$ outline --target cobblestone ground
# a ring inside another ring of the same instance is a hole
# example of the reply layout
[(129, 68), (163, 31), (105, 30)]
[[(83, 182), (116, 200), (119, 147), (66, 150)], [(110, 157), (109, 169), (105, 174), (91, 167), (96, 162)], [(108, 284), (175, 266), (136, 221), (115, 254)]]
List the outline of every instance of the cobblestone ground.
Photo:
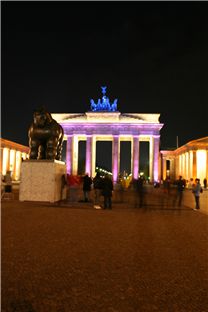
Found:
[(208, 215), (200, 212), (196, 212), (186, 206), (179, 208), (162, 203), (160, 198), (149, 195), (149, 204), (143, 208), (136, 208), (129, 202), (122, 204), (113, 204), (113, 210), (95, 210), (92, 204), (76, 203), (54, 205), (39, 203), (21, 203), (17, 200), (2, 202), (2, 312), (106, 312), (179, 312), (208, 312)]

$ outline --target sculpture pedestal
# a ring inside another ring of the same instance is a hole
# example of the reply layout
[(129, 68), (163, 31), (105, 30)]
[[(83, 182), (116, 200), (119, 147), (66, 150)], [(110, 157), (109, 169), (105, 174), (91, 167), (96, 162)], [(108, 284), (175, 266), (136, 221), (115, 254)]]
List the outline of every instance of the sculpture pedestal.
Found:
[(19, 200), (22, 201), (33, 201), (56, 202), (66, 198), (66, 193), (65, 196), (63, 191), (62, 193), (62, 175), (66, 173), (66, 166), (64, 162), (55, 160), (26, 160), (22, 162), (21, 168)]

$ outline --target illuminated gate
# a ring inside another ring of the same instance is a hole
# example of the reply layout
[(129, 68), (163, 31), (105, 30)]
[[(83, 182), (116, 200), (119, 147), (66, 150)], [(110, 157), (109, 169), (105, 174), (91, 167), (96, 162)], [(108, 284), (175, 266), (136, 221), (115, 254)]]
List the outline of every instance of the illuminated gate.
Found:
[(159, 121), (160, 114), (120, 113), (117, 109), (117, 99), (111, 104), (108, 97), (106, 95), (106, 87), (102, 87), (102, 100), (99, 99), (97, 103), (91, 100), (91, 111), (82, 114), (76, 113), (72, 113), (52, 114), (53, 118), (63, 127), (65, 135), (65, 140), (67, 140), (66, 157), (67, 173), (76, 175), (78, 171), (78, 143), (81, 139), (86, 141), (86, 156), (85, 171), (89, 173), (91, 176), (95, 176), (95, 169), (96, 141), (112, 141), (112, 167), (113, 181), (116, 182), (118, 180), (120, 160), (120, 141), (131, 141), (131, 171), (134, 179), (138, 177), (139, 165), (139, 141), (149, 141), (149, 167), (150, 181), (158, 181), (159, 177), (159, 152), (160, 130), (163, 125)]

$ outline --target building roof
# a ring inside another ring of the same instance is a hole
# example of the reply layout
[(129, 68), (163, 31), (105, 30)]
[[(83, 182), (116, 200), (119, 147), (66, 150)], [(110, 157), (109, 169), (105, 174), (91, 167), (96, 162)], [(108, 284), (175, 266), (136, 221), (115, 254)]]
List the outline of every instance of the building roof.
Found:
[(25, 146), (15, 142), (1, 138), (0, 139), (1, 148), (5, 148), (4, 147), (12, 149), (17, 150), (24, 153), (29, 153), (29, 147), (27, 146)]
[(54, 119), (59, 123), (63, 124), (67, 124), (68, 123), (72, 124), (87, 123), (116, 123), (120, 124), (127, 123), (136, 124), (151, 123), (155, 123), (160, 124), (159, 120), (160, 114), (151, 114), (129, 113), (125, 113), (121, 114), (120, 112), (87, 112), (82, 114), (78, 113), (74, 113), (68, 114), (67, 113), (51, 114)]
[(195, 150), (204, 149), (208, 150), (208, 136), (201, 138), (190, 141), (182, 146), (181, 146), (173, 151), (167, 150), (161, 150), (162, 155), (163, 154), (167, 154), (171, 155), (174, 154), (179, 154), (189, 150)]

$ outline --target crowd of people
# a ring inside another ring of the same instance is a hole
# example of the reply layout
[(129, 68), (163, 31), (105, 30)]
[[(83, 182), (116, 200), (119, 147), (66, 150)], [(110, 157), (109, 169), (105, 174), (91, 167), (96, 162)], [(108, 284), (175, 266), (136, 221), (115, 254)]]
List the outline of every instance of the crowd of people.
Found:
[[(82, 202), (92, 202), (95, 208), (112, 209), (112, 197), (118, 201), (117, 194), (119, 194), (120, 198), (120, 202), (123, 202), (123, 197), (124, 191), (121, 181), (113, 185), (112, 179), (112, 175), (106, 174), (103, 178), (98, 171), (95, 177), (91, 178), (87, 172), (82, 178), (74, 182), (82, 186), (83, 196)], [(203, 189), (198, 178), (194, 180), (187, 181), (181, 177), (180, 175), (176, 181), (171, 181), (168, 176), (161, 184), (153, 184), (155, 188), (160, 188), (160, 194), (164, 203), (165, 200), (168, 199), (173, 207), (181, 207), (183, 203), (184, 197), (184, 190), (188, 188), (191, 190), (195, 199), (195, 206), (194, 210), (200, 210), (200, 195), (203, 191)], [(145, 180), (144, 176), (139, 176), (138, 179), (132, 179), (128, 189), (124, 192), (127, 197), (130, 192), (132, 196), (132, 203), (135, 208), (141, 208), (147, 206), (147, 184), (150, 182)], [(205, 190), (207, 187), (207, 181), (205, 178), (203, 182)], [(69, 178), (70, 183), (68, 184), (73, 184), (72, 180), (76, 178), (71, 176)]]
[(112, 209), (112, 200), (113, 184), (112, 180), (109, 175), (106, 174), (104, 177), (101, 177), (99, 172), (98, 171), (96, 175), (92, 180), (89, 176), (87, 172), (83, 179), (83, 187), (84, 201), (87, 202), (90, 200), (90, 193), (92, 184), (93, 184), (94, 190), (94, 202), (95, 208), (101, 208), (101, 197), (102, 195), (104, 200), (103, 204), (103, 208), (106, 209)]
[[(74, 186), (82, 185), (83, 197), (83, 202), (93, 202), (95, 208), (112, 209), (112, 201), (113, 191), (120, 196), (120, 202), (123, 202), (124, 193), (124, 189), (121, 181), (113, 185), (112, 175), (106, 174), (102, 177), (98, 171), (95, 177), (91, 178), (87, 172), (84, 176), (62, 175), (62, 182), (61, 193), (66, 185), (70, 189)], [(200, 210), (200, 196), (203, 191), (207, 189), (207, 179), (204, 177), (203, 184), (203, 188), (198, 177), (194, 180), (192, 177), (188, 182), (180, 175), (176, 181), (171, 181), (168, 176), (162, 183), (156, 183), (153, 184), (155, 188), (160, 188), (160, 194), (162, 194), (162, 200), (166, 199), (171, 200), (173, 207), (181, 207), (183, 202), (184, 194), (184, 190), (188, 189), (192, 191), (195, 201), (195, 206), (194, 210)], [(142, 207), (146, 206), (147, 185), (148, 181), (145, 180), (144, 176), (139, 176), (137, 180), (133, 178), (125, 195), (127, 195), (128, 189), (133, 195), (133, 203), (134, 207), (142, 208)], [(12, 183), (11, 172), (7, 171), (3, 179), (4, 184), (4, 189), (2, 196), (6, 193), (12, 193)], [(114, 200), (116, 197), (114, 193)]]

